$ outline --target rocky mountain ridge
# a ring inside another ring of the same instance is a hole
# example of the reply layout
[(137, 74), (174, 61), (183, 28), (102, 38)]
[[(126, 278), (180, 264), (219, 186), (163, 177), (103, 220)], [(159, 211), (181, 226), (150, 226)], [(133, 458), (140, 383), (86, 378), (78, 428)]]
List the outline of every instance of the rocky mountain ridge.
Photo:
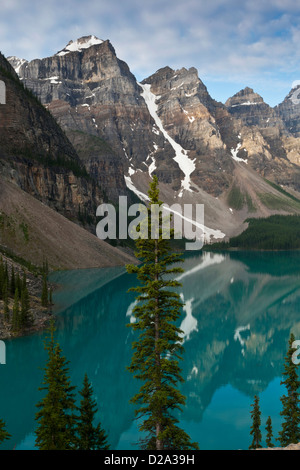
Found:
[(128, 188), (145, 200), (149, 182), (154, 171), (159, 179), (162, 198), (167, 204), (204, 203), (207, 239), (234, 235), (241, 231), (248, 216), (265, 216), (274, 213), (299, 213), (300, 205), (281, 191), (282, 187), (298, 198), (300, 189), (299, 144), (296, 125), (291, 126), (291, 119), (296, 120), (300, 107), (293, 91), (293, 101), (287, 97), (282, 106), (271, 108), (250, 87), (242, 90), (224, 104), (216, 101), (209, 95), (195, 68), (174, 70), (166, 66), (138, 84), (128, 65), (118, 58), (109, 40), (103, 41), (90, 35), (68, 43), (65, 48), (50, 57), (29, 62), (9, 57), (25, 86), (33, 91), (56, 119), (77, 151), (88, 172), (114, 201)]
[[(4, 81), (6, 92), (6, 104), (0, 106), (0, 248), (38, 266), (47, 258), (51, 268), (99, 267), (124, 264), (133, 258), (109, 245), (78, 225), (80, 223), (93, 231), (95, 224), (95, 215), (96, 207), (103, 202), (104, 194), (96, 181), (88, 174), (75, 149), (53, 117), (30, 91), (24, 87), (11, 66), (4, 57), (0, 54), (0, 80)], [(89, 220), (89, 213), (94, 217)]]

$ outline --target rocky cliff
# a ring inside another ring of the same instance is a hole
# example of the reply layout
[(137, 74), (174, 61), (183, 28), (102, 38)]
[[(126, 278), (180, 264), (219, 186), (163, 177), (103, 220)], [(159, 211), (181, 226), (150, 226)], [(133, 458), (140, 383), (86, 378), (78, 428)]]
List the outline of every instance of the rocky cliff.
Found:
[[(89, 175), (71, 143), (51, 114), (39, 101), (34, 94), (24, 87), (14, 71), (4, 57), (0, 55), (0, 79), (5, 83), (6, 93), (6, 104), (0, 105), (0, 248), (23, 258), (38, 266), (47, 258), (51, 267), (60, 268), (70, 268), (121, 265), (131, 260), (128, 256), (95, 237), (95, 219), (96, 207), (103, 202), (103, 192), (96, 181)], [(93, 235), (76, 224), (81, 223), (93, 231)]]
[(6, 104), (0, 107), (0, 164), (1, 172), (8, 179), (15, 182), (18, 186), (71, 219), (76, 220), (78, 215), (79, 208), (89, 213), (95, 213), (95, 207), (103, 201), (103, 193), (98, 184), (90, 177), (72, 145), (65, 134), (49, 112), (45, 109), (32, 92), (25, 88), (5, 59), (0, 57), (0, 79), (6, 83)]
[(296, 138), (289, 131), (286, 117), (279, 112), (279, 108), (272, 108), (264, 102), (263, 98), (248, 87), (247, 87), (228, 99), (225, 104), (230, 114), (234, 117), (239, 130), (239, 140), (235, 152), (236, 156), (248, 161), (251, 166), (261, 175), (280, 185), (283, 185), (299, 191), (300, 187), (300, 168), (297, 166), (299, 162), (295, 154), (298, 150), (299, 145)]
[(93, 36), (87, 36), (71, 42), (63, 49), (50, 57), (29, 62), (15, 58), (10, 58), (23, 83), (34, 92), (62, 127), (75, 148), (91, 177), (99, 182), (109, 197), (114, 200), (128, 188), (144, 200), (153, 171), (159, 176), (162, 199), (168, 203), (203, 203), (205, 207), (205, 222), (208, 238), (220, 238), (238, 233), (242, 230), (245, 218), (249, 215), (264, 216), (277, 212), (284, 213), (299, 212), (300, 205), (281, 190), (282, 186), (297, 198), (300, 189), (299, 146), (296, 134), (290, 132), (287, 117), (278, 109), (272, 109), (250, 87), (242, 90), (224, 104), (215, 101), (209, 94), (195, 68), (172, 70), (169, 66), (159, 70), (151, 76), (138, 83), (127, 65), (117, 57), (114, 48), (108, 40), (103, 41)]

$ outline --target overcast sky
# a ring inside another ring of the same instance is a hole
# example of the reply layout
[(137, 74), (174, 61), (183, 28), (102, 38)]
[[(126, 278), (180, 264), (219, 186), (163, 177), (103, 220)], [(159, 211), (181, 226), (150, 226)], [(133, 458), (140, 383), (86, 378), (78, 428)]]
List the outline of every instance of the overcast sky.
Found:
[(114, 47), (118, 57), (126, 62), (138, 80), (142, 80), (166, 65), (174, 69), (194, 67), (198, 70), (198, 75), (207, 87), (212, 97), (222, 102), (247, 85), (260, 94), (269, 105), (274, 106), (283, 100), (293, 86), (300, 78), (300, 1), (294, 0), (88, 0), (0, 0), (0, 50), (6, 56), (14, 55), (28, 60), (50, 56), (60, 50), (72, 39), (92, 34), (103, 40), (109, 39)]

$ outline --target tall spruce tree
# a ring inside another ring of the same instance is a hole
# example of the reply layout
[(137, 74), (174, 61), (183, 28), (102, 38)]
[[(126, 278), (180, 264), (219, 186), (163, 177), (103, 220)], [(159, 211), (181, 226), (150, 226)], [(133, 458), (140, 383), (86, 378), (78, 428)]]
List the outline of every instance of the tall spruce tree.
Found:
[(0, 263), (0, 300), (3, 299), (3, 294), (5, 279), (5, 273), (3, 259), (1, 256)]
[(42, 285), (41, 301), (41, 305), (44, 307), (48, 307), (48, 286), (46, 274), (43, 274)]
[(30, 301), (29, 292), (27, 286), (27, 279), (26, 274), (24, 271), (22, 280), (20, 284), (21, 292), (21, 309), (20, 318), (21, 328), (25, 328), (30, 326), (33, 322), (33, 318), (30, 314)]
[(107, 442), (107, 437), (105, 432), (101, 427), (100, 422), (96, 427), (93, 422), (98, 409), (95, 401), (93, 398), (93, 390), (86, 373), (83, 382), (83, 388), (79, 392), (82, 398), (80, 402), (77, 429), (78, 442), (77, 447), (78, 450), (106, 450), (110, 448)]
[(272, 423), (270, 415), (267, 419), (266, 424), (266, 433), (267, 431), (266, 439), (266, 443), (269, 448), (275, 447), (274, 446), (274, 444), (272, 442), (273, 433), (272, 428)]
[(249, 445), (249, 449), (255, 449), (260, 448), (263, 446), (261, 444), (262, 436), (260, 428), (261, 422), (261, 413), (259, 405), (259, 398), (256, 394), (254, 397), (254, 403), (251, 405), (252, 409), (251, 414), (252, 420), (252, 424), (251, 428), (250, 433), (252, 436), (252, 442), (250, 446)]
[(10, 286), (10, 290), (11, 296), (14, 296), (16, 288), (15, 277), (14, 267), (12, 264), (11, 275)]
[(293, 355), (295, 351), (295, 347), (293, 347), (293, 342), (296, 340), (292, 332), (289, 339), (289, 347), (285, 359), (283, 376), (285, 379), (281, 381), (281, 385), (285, 385), (287, 391), (287, 395), (283, 395), (280, 400), (281, 400), (283, 407), (282, 411), (280, 413), (284, 418), (278, 440), (283, 448), (284, 447), (293, 443), (298, 443), (300, 440), (300, 416), (299, 393), (300, 384), (297, 372), (298, 366), (293, 360)]
[(20, 313), (19, 296), (19, 292), (17, 288), (15, 291), (14, 298), (14, 300), (12, 316), (12, 328), (14, 332), (17, 332), (20, 328)]
[(4, 319), (7, 323), (9, 320), (10, 315), (9, 302), (8, 293), (7, 282), (3, 287), (3, 293), (4, 311)]
[(50, 322), (49, 335), (45, 342), (45, 348), (48, 354), (48, 361), (44, 370), (45, 372), (43, 382), (39, 390), (47, 392), (41, 401), (36, 405), (39, 409), (35, 417), (38, 423), (37, 429), (35, 430), (36, 438), (36, 444), (40, 450), (72, 450), (76, 448), (75, 432), (76, 418), (74, 414), (76, 408), (75, 404), (74, 389), (76, 387), (71, 386), (68, 374), (68, 363), (63, 355), (59, 344), (54, 341), (54, 320)]
[(150, 450), (183, 449), (198, 449), (198, 444), (190, 442), (190, 437), (177, 425), (178, 421), (174, 414), (185, 405), (185, 398), (177, 388), (177, 383), (183, 381), (178, 361), (182, 359), (182, 331), (175, 325), (181, 314), (182, 303), (179, 294), (174, 290), (181, 285), (174, 279), (174, 274), (182, 272), (182, 268), (173, 265), (182, 261), (182, 257), (178, 254), (171, 254), (169, 240), (163, 237), (162, 228), (162, 218), (160, 213), (157, 233), (154, 238), (151, 228), (151, 209), (153, 205), (157, 207), (163, 205), (159, 199), (158, 178), (154, 175), (148, 192), (150, 201), (146, 226), (146, 237), (140, 224), (141, 237), (136, 240), (136, 257), (143, 263), (139, 266), (127, 265), (127, 272), (137, 274), (140, 285), (130, 290), (138, 293), (137, 300), (138, 304), (133, 311), (137, 321), (130, 324), (134, 331), (140, 331), (138, 340), (133, 343), (134, 352), (129, 370), (143, 383), (138, 393), (131, 399), (132, 403), (138, 406), (135, 412), (137, 417), (143, 418), (142, 423), (139, 427), (146, 437), (142, 441), (142, 447)]

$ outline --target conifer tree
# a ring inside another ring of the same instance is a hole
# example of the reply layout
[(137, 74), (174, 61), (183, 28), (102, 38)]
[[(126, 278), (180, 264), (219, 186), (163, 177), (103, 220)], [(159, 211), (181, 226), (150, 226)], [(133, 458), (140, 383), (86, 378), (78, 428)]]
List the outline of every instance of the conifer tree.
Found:
[(27, 279), (26, 274), (27, 273), (23, 272), (22, 285), (22, 289), (26, 289), (27, 287)]
[(0, 444), (5, 440), (6, 440), (10, 439), (11, 435), (7, 432), (5, 423), (1, 418), (0, 421)]
[(11, 274), (10, 287), (10, 292), (12, 296), (14, 296), (16, 288), (15, 279), (14, 266), (12, 266)]
[(289, 339), (289, 347), (285, 359), (283, 377), (286, 378), (280, 382), (287, 388), (287, 395), (283, 395), (280, 400), (281, 400), (283, 407), (282, 411), (280, 413), (284, 418), (281, 431), (279, 433), (279, 440), (282, 447), (286, 446), (293, 443), (298, 443), (300, 440), (300, 418), (299, 395), (299, 388), (300, 384), (297, 372), (298, 365), (293, 362), (293, 354), (295, 349), (293, 345), (295, 338), (292, 332)]
[(251, 412), (252, 422), (251, 430), (250, 433), (252, 436), (252, 442), (250, 446), (249, 445), (249, 449), (254, 449), (261, 448), (261, 441), (262, 437), (260, 428), (261, 422), (261, 414), (259, 406), (259, 398), (256, 394), (254, 397), (254, 403), (250, 406), (253, 408)]
[(3, 292), (4, 310), (4, 318), (7, 323), (9, 320), (9, 312), (10, 314), (9, 303), (8, 292), (7, 283), (5, 283), (3, 288)]
[(198, 449), (198, 444), (190, 442), (190, 437), (177, 426), (178, 421), (175, 417), (175, 413), (185, 404), (185, 398), (177, 388), (177, 383), (183, 381), (179, 364), (182, 352), (182, 331), (175, 325), (181, 313), (182, 304), (179, 295), (175, 290), (180, 284), (173, 279), (173, 275), (182, 272), (182, 268), (173, 265), (182, 261), (181, 255), (170, 253), (169, 240), (162, 237), (162, 218), (160, 213), (159, 222), (159, 230), (154, 238), (151, 234), (151, 206), (163, 204), (159, 199), (158, 178), (154, 175), (149, 190), (150, 207), (148, 209), (148, 218), (146, 226), (146, 234), (141, 232), (141, 237), (136, 240), (136, 257), (143, 263), (138, 266), (128, 265), (126, 270), (130, 273), (136, 273), (140, 283), (138, 287), (130, 289), (140, 294), (137, 297), (138, 304), (133, 311), (137, 321), (130, 324), (134, 331), (140, 331), (139, 339), (133, 343), (134, 352), (129, 370), (133, 373), (135, 378), (140, 379), (143, 383), (139, 391), (130, 401), (137, 406), (136, 415), (144, 418), (139, 428), (147, 435), (143, 441), (143, 447), (150, 450), (183, 449)]
[(98, 412), (96, 403), (93, 397), (93, 390), (86, 373), (85, 373), (82, 390), (79, 392), (82, 397), (79, 408), (79, 413), (77, 428), (78, 439), (77, 450), (105, 450), (109, 449), (107, 442), (107, 437), (104, 430), (101, 427), (100, 423), (95, 427), (93, 423), (95, 415)]
[(76, 448), (75, 431), (76, 419), (74, 414), (75, 408), (74, 387), (70, 385), (70, 380), (68, 376), (68, 363), (62, 353), (60, 346), (54, 339), (54, 335), (55, 327), (52, 319), (49, 330), (49, 336), (45, 342), (45, 348), (48, 354), (48, 361), (44, 370), (45, 371), (42, 385), (39, 390), (47, 392), (44, 398), (37, 404), (38, 410), (35, 417), (38, 422), (37, 428), (35, 432), (36, 436), (36, 444), (40, 450), (72, 450)]
[(42, 291), (41, 298), (41, 305), (44, 307), (48, 307), (48, 288), (46, 274), (44, 274), (43, 277)]
[(1, 256), (0, 265), (0, 300), (3, 299), (3, 295), (4, 279), (5, 272), (4, 269), (3, 259)]
[(29, 326), (31, 321), (30, 314), (30, 303), (28, 290), (26, 286), (22, 288), (21, 297), (21, 305), (20, 320), (20, 324), (21, 328), (25, 328)]
[(53, 304), (53, 294), (52, 287), (50, 287), (49, 294), (49, 305), (52, 306)]
[(9, 289), (10, 284), (9, 283), (9, 279), (8, 268), (7, 261), (5, 262), (4, 277), (4, 282), (6, 281), (8, 289)]
[(20, 315), (19, 296), (19, 292), (17, 288), (15, 291), (13, 308), (12, 317), (12, 328), (15, 332), (19, 330), (20, 328)]
[(15, 278), (15, 288), (18, 289), (19, 295), (21, 294), (22, 290), (22, 282), (19, 274), (18, 272)]
[(274, 444), (272, 442), (273, 433), (272, 428), (272, 424), (271, 417), (269, 416), (266, 422), (266, 429), (267, 433), (266, 438), (266, 443), (269, 448), (275, 447), (274, 446)]

